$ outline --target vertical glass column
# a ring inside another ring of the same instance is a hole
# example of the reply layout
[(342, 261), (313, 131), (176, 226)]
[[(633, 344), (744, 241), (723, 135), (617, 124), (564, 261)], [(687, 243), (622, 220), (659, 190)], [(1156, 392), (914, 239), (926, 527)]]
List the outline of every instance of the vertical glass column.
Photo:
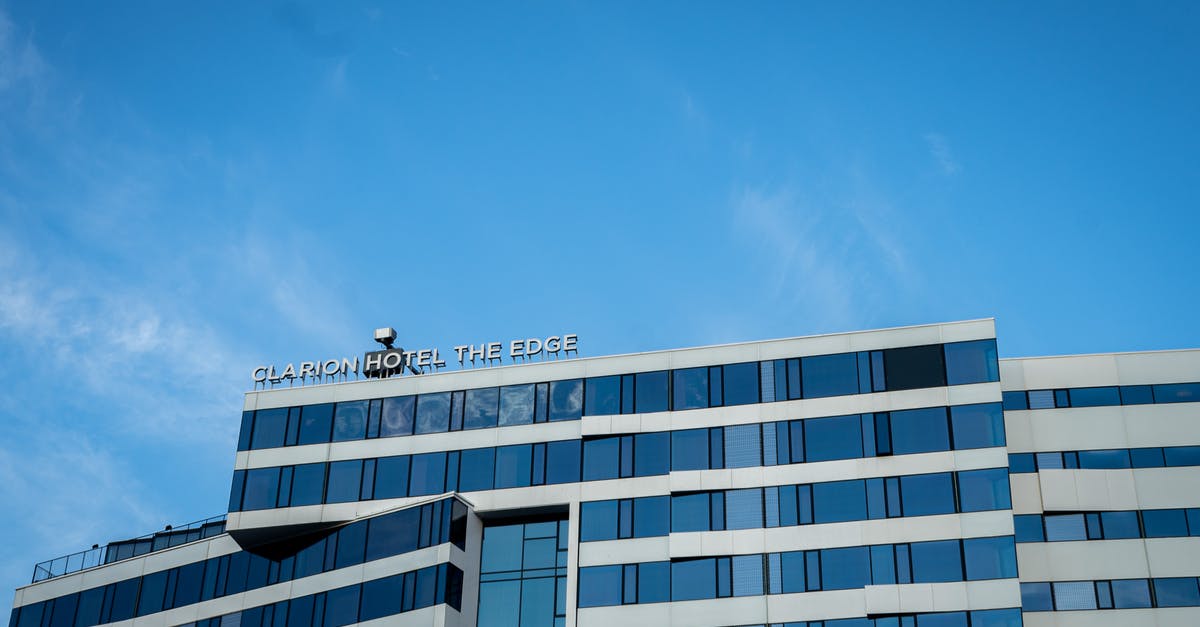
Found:
[(490, 526), (484, 529), (481, 565), (478, 627), (560, 627), (565, 625), (565, 607), (568, 525), (566, 519)]

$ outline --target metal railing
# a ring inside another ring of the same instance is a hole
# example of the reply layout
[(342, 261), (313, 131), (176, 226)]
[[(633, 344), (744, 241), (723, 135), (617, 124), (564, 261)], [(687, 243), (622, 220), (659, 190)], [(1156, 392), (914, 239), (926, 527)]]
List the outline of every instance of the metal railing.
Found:
[(167, 526), (164, 530), (131, 539), (111, 542), (104, 546), (95, 545), (90, 549), (39, 563), (35, 565), (32, 581), (34, 583), (99, 566), (143, 555), (223, 533), (225, 529), (226, 515), (222, 514), (179, 527)]

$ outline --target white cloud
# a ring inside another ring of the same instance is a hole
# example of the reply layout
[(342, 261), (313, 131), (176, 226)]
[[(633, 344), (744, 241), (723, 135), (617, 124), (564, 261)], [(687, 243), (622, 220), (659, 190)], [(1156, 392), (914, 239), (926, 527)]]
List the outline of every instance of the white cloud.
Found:
[(30, 37), (21, 37), (12, 21), (4, 11), (0, 9), (0, 92), (13, 88), (20, 84), (37, 78), (46, 71), (47, 65)]
[(945, 137), (939, 133), (931, 132), (924, 135), (924, 138), (928, 146), (931, 156), (943, 173), (948, 176), (956, 174), (962, 170), (961, 166), (954, 156)]

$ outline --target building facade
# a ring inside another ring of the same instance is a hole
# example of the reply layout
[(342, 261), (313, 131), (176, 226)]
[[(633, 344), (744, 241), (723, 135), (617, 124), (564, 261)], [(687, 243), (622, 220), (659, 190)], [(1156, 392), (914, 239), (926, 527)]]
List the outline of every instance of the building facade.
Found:
[(1200, 350), (998, 360), (994, 324), (983, 320), (607, 357), (564, 360), (248, 392), (245, 401), (227, 516), (124, 541), (37, 565), (32, 584), (17, 590), (9, 627), (86, 627), (103, 624), (205, 627), (338, 627), (351, 624), (524, 627), (639, 625), (833, 627), (1179, 626), (1200, 625)]

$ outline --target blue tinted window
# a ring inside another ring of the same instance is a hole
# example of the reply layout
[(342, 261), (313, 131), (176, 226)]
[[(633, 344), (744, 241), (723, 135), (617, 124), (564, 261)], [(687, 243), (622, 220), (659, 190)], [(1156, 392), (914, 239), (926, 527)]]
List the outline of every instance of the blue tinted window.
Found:
[(149, 574), (141, 578), (140, 593), (136, 615), (141, 616), (161, 611), (163, 607), (163, 602), (167, 579), (167, 570)]
[(336, 553), (334, 568), (340, 568), (363, 563), (368, 527), (368, 522), (361, 522), (343, 527), (337, 532)]
[(549, 421), (574, 420), (578, 419), (582, 416), (583, 400), (583, 382), (580, 378), (574, 380), (552, 381), (549, 386)]
[(413, 434), (416, 399), (415, 395), (382, 399), (382, 415), (380, 431), (380, 437), (386, 437)]
[(781, 574), (780, 581), (782, 593), (806, 592), (805, 559), (803, 550), (793, 552), (785, 552), (780, 554), (780, 568)]
[(890, 391), (944, 386), (947, 382), (942, 345), (923, 346), (888, 349), (883, 351), (883, 357), (885, 368), (886, 388)]
[(692, 429), (671, 432), (671, 469), (675, 471), (709, 469), (708, 453), (709, 445), (708, 429)]
[(1009, 471), (1012, 473), (1027, 473), (1036, 472), (1036, 466), (1034, 461), (1034, 457), (1032, 453), (1018, 453), (1014, 454), (1010, 453), (1008, 456), (1009, 464)]
[(812, 484), (812, 489), (814, 505), (814, 523), (825, 523), (863, 520), (867, 520), (865, 482), (860, 480), (842, 481)]
[(670, 432), (657, 432), (639, 434), (635, 435), (635, 447), (634, 472), (635, 476), (651, 476), (668, 474), (670, 470)]
[(288, 411), (287, 407), (278, 409), (260, 410), (254, 414), (253, 435), (249, 446), (254, 449), (270, 448), (283, 446), (287, 423)]
[(1015, 578), (1017, 574), (1017, 565), (1014, 539), (1010, 536), (967, 539), (963, 541), (963, 549), (967, 576), (967, 580), (979, 580), (1009, 578)]
[(323, 462), (310, 464), (298, 465), (294, 467), (292, 488), (290, 502), (291, 506), (313, 505), (322, 503), (324, 493), (326, 466)]
[(643, 413), (664, 411), (668, 410), (668, 372), (664, 371), (640, 373), (635, 375), (635, 384), (636, 412)]
[(1138, 448), (1130, 450), (1131, 464), (1133, 468), (1143, 468), (1164, 467), (1165, 461), (1162, 448)]
[(670, 530), (670, 496), (665, 496), (635, 498), (633, 505), (633, 513), (634, 537), (640, 537), (666, 536)]
[(890, 417), (892, 450), (895, 455), (950, 450), (945, 407), (890, 412)]
[(1137, 512), (1133, 511), (1125, 511), (1121, 512), (1100, 512), (1104, 538), (1109, 539), (1120, 539), (1137, 538), (1141, 536), (1139, 526)]
[(531, 384), (501, 387), (499, 393), (499, 413), (498, 422), (499, 426), (504, 426), (534, 423), (535, 386)]
[(312, 623), (312, 618), (315, 595), (308, 595), (290, 600), (287, 613), (287, 627), (309, 627)]
[(999, 374), (996, 344), (994, 339), (945, 344), (946, 374), (946, 381), (948, 385), (968, 384), (1000, 381)]
[(1020, 609), (1006, 609), (974, 611), (970, 612), (970, 621), (972, 627), (1022, 627), (1022, 619)]
[(494, 448), (485, 448), (462, 450), (460, 460), (459, 483), (459, 491), (465, 492), (492, 489), (494, 473)]
[(1011, 509), (1011, 500), (1008, 473), (1002, 468), (958, 472), (960, 511), (965, 512)]
[(584, 411), (586, 415), (611, 415), (620, 413), (620, 375), (602, 377), (594, 377), (585, 380), (585, 394)]
[(673, 378), (673, 409), (678, 410), (705, 408), (709, 406), (709, 388), (708, 377), (709, 367), (701, 367), (675, 370), (672, 374)]
[(726, 507), (726, 523), (725, 528), (730, 530), (763, 528), (764, 524), (763, 493), (762, 488), (750, 488), (748, 489), (730, 490), (725, 493)]
[(1119, 469), (1130, 468), (1130, 458), (1127, 450), (1123, 449), (1108, 450), (1078, 451), (1079, 468), (1090, 469)]
[(404, 497), (408, 495), (409, 471), (409, 456), (393, 456), (393, 457), (378, 458), (376, 466), (375, 489), (375, 498), (380, 499)]
[(243, 411), (242, 416), (237, 449), (239, 451), (249, 450), (251, 446), (251, 439), (255, 412), (251, 411)]
[(607, 566), (585, 567), (579, 569), (579, 581), (578, 604), (580, 608), (620, 605), (622, 601), (622, 566), (618, 565)]
[[(918, 627), (968, 627), (967, 612), (941, 612), (935, 613), (920, 614), (916, 616), (916, 620)], [(978, 627), (976, 624), (971, 627)]]
[(710, 599), (716, 597), (716, 567), (715, 560), (711, 558), (691, 560), (677, 561), (671, 563), (671, 601), (678, 601), (700, 599)]
[(1145, 537), (1151, 538), (1160, 537), (1182, 537), (1188, 535), (1187, 521), (1184, 510), (1172, 509), (1170, 510), (1144, 510), (1142, 514), (1145, 533)]
[(871, 584), (869, 547), (848, 547), (850, 548), (826, 549), (820, 551), (822, 590), (856, 589)]
[(128, 619), (133, 617), (139, 585), (139, 579), (134, 578), (110, 585), (111, 592), (108, 605), (109, 609), (109, 618), (104, 622), (114, 622)]
[(1070, 403), (1071, 407), (1086, 407), (1120, 405), (1121, 403), (1120, 394), (1117, 387), (1095, 387), (1091, 388), (1076, 388), (1068, 390)]
[(253, 510), (275, 508), (278, 493), (279, 475), (279, 468), (261, 468), (247, 471), (246, 475), (245, 492), (242, 503), (242, 510)]
[(467, 390), (465, 394), (465, 409), (463, 419), (463, 429), (471, 429), (493, 427), (497, 425), (498, 420), (500, 388), (487, 388)]
[(737, 364), (725, 365), (723, 369), (723, 375), (724, 405), (729, 406), (756, 403), (760, 402), (759, 369), (758, 361)]
[(1006, 391), (1002, 393), (1002, 405), (1004, 410), (1024, 410), (1029, 408), (1025, 391)]
[[(854, 458), (862, 457), (862, 444), (861, 421), (858, 415), (840, 417), (811, 419), (804, 421), (806, 461), (810, 462)], [(795, 444), (793, 439), (793, 449)]]
[(1087, 539), (1086, 523), (1083, 514), (1044, 514), (1044, 521), (1046, 541), (1078, 541)]
[(1120, 386), (1120, 393), (1122, 404), (1126, 405), (1149, 404), (1154, 402), (1153, 392), (1151, 386), (1147, 385), (1137, 385), (1133, 386)]
[(593, 541), (612, 540), (617, 538), (617, 523), (618, 501), (613, 499), (606, 501), (585, 502), (581, 504), (580, 519), (580, 541)]
[(1112, 580), (1111, 587), (1114, 607), (1118, 609), (1137, 608), (1146, 608), (1151, 607), (1151, 601), (1149, 583), (1146, 579), (1134, 579), (1132, 580)]
[(581, 466), (580, 460), (581, 444), (580, 440), (566, 440), (547, 443), (546, 454), (546, 484), (553, 484), (579, 482), (580, 478)]
[(725, 468), (753, 467), (762, 465), (761, 427), (757, 424), (725, 426), (724, 451)]
[(326, 498), (326, 503), (335, 503), (355, 501), (358, 499), (361, 482), (362, 460), (351, 460), (349, 461), (332, 462), (329, 467)]
[(401, 612), (401, 603), (403, 575), (397, 575), (369, 581), (362, 583), (360, 618), (363, 622), (395, 614)]
[(1166, 466), (1193, 466), (1200, 465), (1200, 446), (1179, 446), (1175, 447), (1167, 447), (1163, 449)]
[(365, 439), (367, 423), (368, 401), (337, 402), (335, 410), (332, 441), (347, 441)]
[(959, 581), (963, 580), (961, 565), (962, 556), (958, 540), (942, 540), (944, 541), (920, 542), (910, 544), (911, 565), (914, 583), (933, 583)]
[(967, 405), (950, 407), (954, 445), (955, 449), (985, 448), (1005, 445), (1005, 433), (1002, 407), (999, 403)]
[(370, 519), (364, 560), (369, 561), (416, 550), (418, 546), (421, 512), (421, 508), (409, 508)]
[(1179, 607), (1200, 605), (1200, 592), (1197, 588), (1197, 579), (1193, 576), (1183, 578), (1160, 578), (1154, 579), (1154, 589), (1158, 607)]
[(904, 516), (919, 516), (954, 513), (955, 507), (953, 476), (949, 473), (905, 476), (900, 478)]
[(671, 519), (671, 532), (708, 531), (710, 527), (710, 514), (709, 510), (710, 498), (708, 493), (675, 495), (671, 496)]
[(1194, 402), (1200, 401), (1200, 383), (1180, 383), (1176, 384), (1161, 384), (1153, 386), (1154, 402), (1159, 403)]
[(637, 590), (639, 603), (652, 603), (670, 601), (670, 562), (663, 561), (643, 563), (638, 565), (638, 579)]
[[(495, 581), (480, 583), (479, 614), (479, 627), (519, 627), (521, 605), (518, 601), (521, 597), (521, 580), (512, 581)], [(581, 592), (582, 590), (582, 574), (584, 569), (581, 569)]]
[(618, 478), (620, 466), (620, 437), (609, 437), (583, 441), (583, 480), (587, 481)]
[(1014, 515), (1015, 538), (1017, 542), (1040, 542), (1044, 540), (1041, 515), (1035, 514), (1028, 515)]
[(298, 440), (300, 445), (329, 442), (331, 437), (333, 414), (333, 404), (307, 405), (302, 409)]
[(440, 393), (422, 394), (417, 397), (416, 410), (415, 433), (419, 434), (449, 431), (450, 401), (450, 392), (444, 392)]
[(1200, 536), (1200, 509), (1196, 508), (1189, 508), (1186, 513), (1191, 536)]
[(446, 453), (442, 452), (415, 455), (411, 456), (410, 484), (409, 496), (417, 496), (443, 493), (445, 486)]
[(228, 506), (228, 512), (241, 511), (241, 505), (245, 487), (245, 479), (246, 471), (240, 470), (233, 473), (231, 488)]
[(827, 397), (859, 393), (859, 385), (857, 357), (854, 352), (834, 355), (807, 357), (801, 359), (801, 375), (803, 394), (805, 398)]
[(531, 458), (532, 448), (530, 444), (497, 447), (495, 461), (496, 466), (495, 485), (496, 489), (529, 486), (531, 479)]

